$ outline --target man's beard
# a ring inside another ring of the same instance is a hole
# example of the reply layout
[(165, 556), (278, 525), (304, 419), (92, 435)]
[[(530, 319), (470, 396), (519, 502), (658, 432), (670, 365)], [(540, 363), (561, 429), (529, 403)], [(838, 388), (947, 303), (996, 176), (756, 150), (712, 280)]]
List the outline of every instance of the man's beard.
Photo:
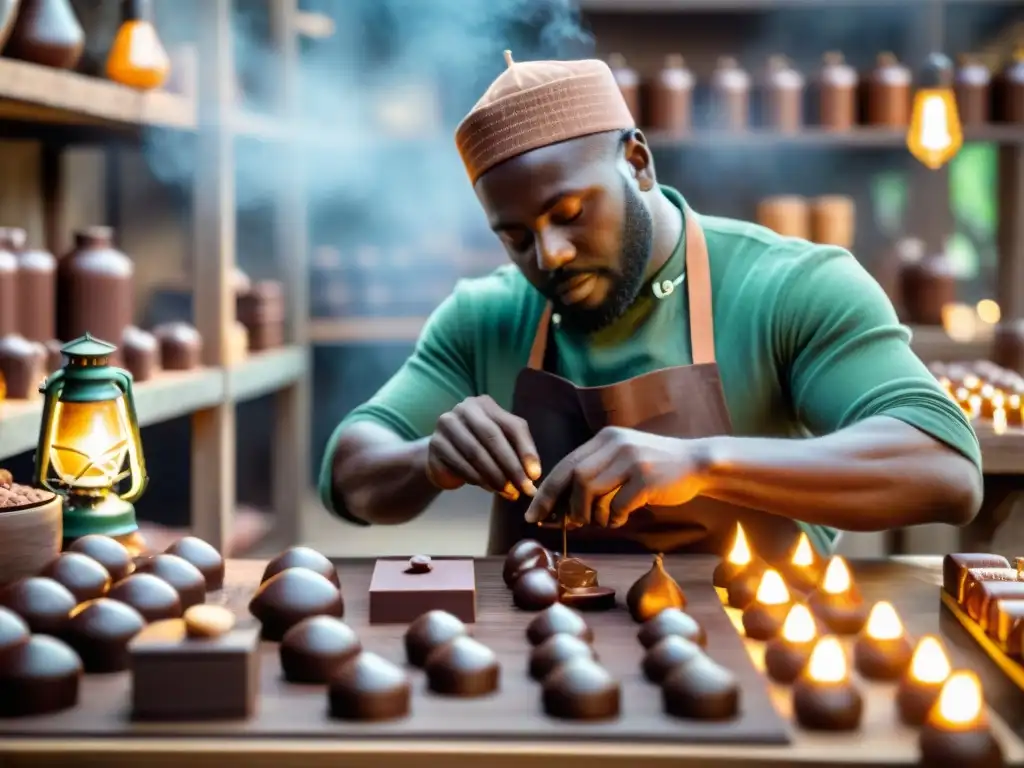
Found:
[(573, 333), (592, 334), (608, 326), (621, 317), (635, 301), (644, 283), (646, 271), (653, 247), (653, 220), (639, 195), (628, 182), (624, 179), (624, 213), (620, 265), (619, 271), (602, 270), (597, 273), (611, 282), (610, 290), (604, 301), (597, 307), (584, 307), (563, 304), (554, 290), (550, 298), (554, 311), (560, 315), (562, 329)]

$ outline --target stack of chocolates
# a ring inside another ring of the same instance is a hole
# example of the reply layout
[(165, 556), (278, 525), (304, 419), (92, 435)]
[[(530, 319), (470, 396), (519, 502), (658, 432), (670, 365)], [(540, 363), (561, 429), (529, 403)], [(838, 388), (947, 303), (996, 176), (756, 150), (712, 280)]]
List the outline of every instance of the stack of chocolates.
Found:
[(246, 291), (239, 293), (237, 300), (237, 319), (246, 327), (248, 334), (248, 348), (252, 351), (262, 351), (280, 347), (284, 341), (284, 332), (285, 312), (283, 286), (279, 281), (257, 281), (252, 283)]
[(1021, 427), (1024, 422), (1024, 405), (1021, 400), (1024, 395), (1024, 378), (1012, 371), (1003, 368), (989, 361), (947, 363), (936, 362), (929, 365), (930, 370), (950, 397), (963, 409), (970, 419), (990, 422), (996, 432), (1001, 432), (1008, 427)]

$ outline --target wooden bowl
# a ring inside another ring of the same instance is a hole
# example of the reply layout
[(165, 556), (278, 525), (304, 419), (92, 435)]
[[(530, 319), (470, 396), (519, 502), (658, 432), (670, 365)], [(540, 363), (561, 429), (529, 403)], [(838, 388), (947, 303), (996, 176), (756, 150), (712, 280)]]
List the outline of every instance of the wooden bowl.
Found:
[(60, 497), (55, 495), (48, 500), (24, 506), (0, 509), (0, 587), (23, 577), (36, 575), (61, 552), (62, 540), (62, 505)]

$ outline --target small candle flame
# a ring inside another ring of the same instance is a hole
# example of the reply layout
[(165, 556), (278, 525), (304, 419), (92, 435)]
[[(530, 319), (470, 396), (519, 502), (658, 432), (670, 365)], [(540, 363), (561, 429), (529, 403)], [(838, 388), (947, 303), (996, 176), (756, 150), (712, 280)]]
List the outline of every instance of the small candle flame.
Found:
[(939, 715), (944, 722), (955, 725), (969, 725), (977, 721), (982, 712), (983, 700), (980, 682), (975, 674), (969, 671), (958, 671), (951, 674), (943, 685), (937, 705)]
[(844, 559), (840, 556), (833, 556), (825, 570), (821, 585), (821, 589), (825, 592), (831, 594), (841, 594), (846, 592), (850, 589), (851, 583), (851, 576), (847, 565)]
[(802, 532), (794, 549), (791, 559), (792, 565), (802, 567), (811, 567), (814, 563), (814, 553), (806, 533)]
[(1001, 406), (993, 412), (992, 422), (994, 434), (1005, 434), (1007, 427), (1007, 417), (1006, 412)]
[(969, 414), (973, 417), (976, 417), (981, 412), (982, 398), (978, 395), (971, 395), (968, 399), (967, 405)]
[(814, 681), (835, 683), (844, 681), (847, 676), (847, 661), (845, 653), (838, 638), (834, 636), (826, 636), (819, 640), (812, 651), (807, 668), (807, 674)]
[(879, 601), (872, 608), (865, 629), (867, 636), (876, 639), (897, 639), (903, 635), (903, 626), (892, 604), (886, 601)]
[(981, 387), (981, 379), (973, 374), (968, 374), (963, 378), (962, 383), (964, 387), (971, 391), (976, 390)]
[(913, 654), (910, 669), (910, 675), (920, 682), (937, 684), (942, 682), (948, 678), (951, 672), (950, 662), (940, 642), (935, 636), (927, 635), (921, 638), (916, 647)]
[(756, 595), (756, 600), (760, 603), (767, 605), (781, 605), (790, 602), (790, 593), (778, 571), (769, 568), (763, 573)]
[(971, 394), (969, 390), (965, 387), (962, 386), (957, 388), (954, 394), (954, 397), (958, 403), (965, 404), (969, 398)]
[(735, 565), (747, 565), (751, 563), (752, 559), (752, 554), (742, 525), (737, 524), (736, 533), (732, 547), (727, 557), (728, 562)]
[(997, 393), (995, 387), (987, 383), (982, 385), (979, 393), (982, 398), (989, 399), (993, 398)]
[(807, 606), (801, 603), (796, 603), (792, 607), (786, 617), (781, 633), (784, 640), (795, 643), (806, 643), (811, 641), (817, 634), (814, 620)]

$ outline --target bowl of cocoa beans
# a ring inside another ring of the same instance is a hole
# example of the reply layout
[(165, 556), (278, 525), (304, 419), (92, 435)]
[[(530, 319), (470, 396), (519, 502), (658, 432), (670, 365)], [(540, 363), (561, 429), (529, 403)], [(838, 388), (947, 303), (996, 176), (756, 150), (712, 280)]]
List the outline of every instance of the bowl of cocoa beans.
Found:
[(0, 587), (23, 577), (36, 575), (61, 552), (62, 541), (62, 506), (60, 497), (50, 491), (16, 483), (9, 471), (0, 468)]

